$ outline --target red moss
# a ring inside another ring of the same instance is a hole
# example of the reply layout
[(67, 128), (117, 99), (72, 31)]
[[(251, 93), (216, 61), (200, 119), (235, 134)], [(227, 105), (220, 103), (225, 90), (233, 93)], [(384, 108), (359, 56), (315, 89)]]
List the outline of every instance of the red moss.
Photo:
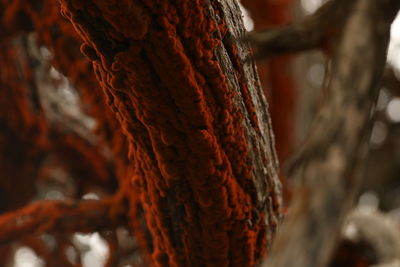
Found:
[[(35, 180), (38, 170), (37, 164), (43, 156), (43, 150), (47, 149), (49, 145), (45, 137), (49, 129), (47, 123), (40, 119), (43, 114), (42, 110), (37, 109), (37, 101), (35, 104), (35, 97), (29, 87), (34, 85), (33, 80), (33, 75), (28, 67), (29, 63), (26, 58), (23, 52), (14, 46), (2, 43), (0, 51), (0, 61), (4, 64), (1, 71), (0, 80), (0, 164), (1, 171), (0, 178), (0, 213), (20, 207), (30, 200), (35, 191)], [(20, 74), (10, 66), (17, 66), (24, 72)], [(18, 191), (14, 189), (16, 184), (18, 184)]]
[[(132, 190), (141, 197), (144, 214), (152, 239), (151, 253), (155, 266), (253, 266), (265, 250), (258, 245), (265, 243), (265, 229), (264, 214), (255, 215), (255, 198), (252, 183), (252, 170), (246, 138), (242, 124), (244, 116), (234, 102), (234, 91), (229, 88), (218, 62), (214, 56), (214, 49), (222, 43), (215, 33), (221, 28), (210, 18), (206, 1), (177, 1), (173, 3), (168, 1), (94, 1), (62, 0), (63, 12), (73, 23), (84, 41), (82, 49), (93, 61), (96, 75), (107, 95), (109, 104), (119, 120), (130, 144), (130, 156), (135, 169)], [(125, 18), (131, 18), (135, 21), (140, 20), (133, 28), (126, 29)], [(255, 113), (249, 97), (245, 100), (248, 114)], [(132, 216), (138, 211), (131, 202)], [(241, 84), (245, 96), (248, 89)], [(232, 61), (236, 61), (236, 55), (232, 54)], [(256, 121), (253, 117), (253, 126), (257, 127)]]
[[(122, 185), (131, 175), (131, 168), (127, 163), (127, 150), (126, 139), (120, 132), (119, 124), (108, 107), (102, 90), (95, 90), (98, 85), (90, 62), (83, 57), (79, 49), (80, 40), (75, 30), (67, 20), (61, 17), (59, 2), (51, 0), (0, 0), (1, 30), (0, 39), (2, 40), (0, 57), (2, 64), (0, 79), (0, 163), (2, 171), (0, 178), (0, 213), (23, 206), (35, 195), (35, 183), (46, 176), (49, 166), (43, 164), (44, 160), (50, 158), (51, 162), (64, 169), (76, 178), (78, 194), (83, 194), (94, 185), (98, 187), (103, 186), (105, 192), (115, 190), (116, 178), (121, 181), (121, 191), (126, 191)], [(37, 86), (34, 75), (35, 66), (27, 54), (27, 48), (20, 43), (33, 30), (39, 46), (43, 46), (49, 49), (53, 56), (50, 62), (62, 73), (67, 76), (78, 91), (84, 104), (83, 109), (97, 120), (97, 142), (93, 144), (75, 134), (65, 130), (62, 126), (48, 123), (37, 94)]]
[(35, 233), (41, 234), (47, 230), (54, 231), (62, 231), (63, 234), (78, 232), (86, 233), (109, 228), (112, 226), (118, 225), (119, 221), (123, 220), (125, 215), (122, 209), (115, 212), (114, 207), (122, 206), (120, 195), (115, 195), (109, 198), (106, 198), (100, 201), (91, 200), (73, 201), (69, 200), (61, 201), (55, 201), (51, 200), (32, 203), (21, 209), (7, 213), (0, 217), (0, 224), (3, 230), (0, 234), (0, 239), (2, 243), (20, 239)]

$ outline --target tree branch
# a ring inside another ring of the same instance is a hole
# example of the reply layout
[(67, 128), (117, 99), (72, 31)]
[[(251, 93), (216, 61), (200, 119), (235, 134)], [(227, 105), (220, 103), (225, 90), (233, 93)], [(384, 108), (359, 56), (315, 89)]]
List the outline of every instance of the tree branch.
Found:
[(122, 224), (124, 220), (124, 210), (119, 198), (115, 197), (110, 197), (99, 201), (95, 200), (71, 201), (66, 200), (60, 201), (43, 201), (33, 203), (21, 209), (1, 215), (0, 218), (0, 244), (19, 239), (24, 236), (32, 234), (38, 234), (50, 231), (67, 232), (89, 232), (98, 231), (102, 229), (109, 228)]
[(337, 0), (335, 1), (329, 1), (322, 6), (312, 15), (307, 17), (302, 21), (286, 26), (261, 31), (251, 32), (242, 39), (250, 42), (255, 50), (254, 58), (258, 59), (278, 55), (284, 53), (298, 52), (318, 48), (331, 49), (324, 46), (329, 43), (332, 44), (331, 40), (335, 39), (339, 36), (343, 26), (344, 19), (350, 11), (354, 1)]
[(396, 0), (358, 0), (353, 2), (351, 12), (344, 20), (344, 28), (339, 40), (339, 44), (331, 47), (337, 47), (332, 64), (332, 79), (328, 87), (328, 102), (323, 106), (316, 118), (310, 135), (302, 150), (296, 158), (301, 160), (297, 161), (296, 168), (302, 165), (304, 178), (301, 190), (294, 196), (291, 209), (288, 217), (279, 231), (272, 250), (270, 260), (262, 266), (308, 266), (325, 266), (338, 239), (341, 227), (345, 216), (352, 208), (359, 185), (360, 171), (357, 167), (365, 155), (364, 151), (370, 132), (370, 115), (379, 91), (379, 83), (385, 64), (391, 23), (400, 7), (400, 3)]

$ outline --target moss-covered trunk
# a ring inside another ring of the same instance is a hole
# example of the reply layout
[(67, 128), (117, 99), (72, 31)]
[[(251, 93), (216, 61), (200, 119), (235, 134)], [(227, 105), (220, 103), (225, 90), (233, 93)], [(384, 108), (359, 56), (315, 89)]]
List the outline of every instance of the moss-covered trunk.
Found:
[[(63, 13), (73, 24), (83, 39), (81, 50), (93, 63), (97, 77), (106, 93), (108, 103), (118, 119), (129, 142), (130, 161), (135, 170), (133, 177), (129, 177), (132, 203), (140, 202), (140, 209), (136, 204), (131, 206), (130, 220), (135, 233), (142, 237), (139, 241), (154, 266), (253, 266), (264, 254), (278, 222), (280, 202), (280, 185), (276, 174), (277, 166), (266, 103), (253, 64), (243, 62), (249, 51), (248, 47), (234, 45), (232, 39), (244, 34), (240, 11), (235, 1), (93, 1), (61, 0)], [(139, 222), (136, 212), (145, 214)], [(144, 231), (151, 234), (143, 235)]]

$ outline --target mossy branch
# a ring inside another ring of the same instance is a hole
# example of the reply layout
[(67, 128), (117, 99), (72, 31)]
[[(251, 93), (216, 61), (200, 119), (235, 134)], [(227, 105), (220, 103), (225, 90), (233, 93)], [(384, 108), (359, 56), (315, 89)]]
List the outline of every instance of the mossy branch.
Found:
[(112, 228), (124, 223), (124, 209), (118, 197), (111, 197), (100, 200), (83, 200), (79, 201), (65, 200), (51, 200), (35, 202), (24, 207), (18, 210), (0, 215), (0, 244), (9, 242), (20, 239), (25, 236), (35, 234), (40, 234), (46, 232), (60, 232), (64, 233), (83, 232), (93, 232)]

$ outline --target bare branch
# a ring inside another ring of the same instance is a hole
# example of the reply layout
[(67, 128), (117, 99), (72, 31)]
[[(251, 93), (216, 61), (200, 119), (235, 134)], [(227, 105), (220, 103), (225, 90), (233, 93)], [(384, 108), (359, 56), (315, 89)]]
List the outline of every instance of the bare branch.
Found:
[(339, 40), (332, 64), (332, 79), (328, 87), (328, 101), (323, 107), (317, 116), (310, 135), (299, 157), (304, 160), (299, 162), (303, 167), (304, 182), (300, 191), (295, 194), (288, 217), (279, 231), (272, 250), (270, 260), (262, 266), (277, 266), (281, 267), (292, 266), (306, 267), (317, 266), (325, 266), (338, 238), (344, 218), (351, 209), (359, 186), (360, 171), (357, 167), (365, 155), (364, 151), (370, 132), (370, 115), (379, 91), (379, 82), (385, 66), (386, 54), (390, 31), (390, 25), (400, 7), (400, 2), (396, 0), (359, 0), (353, 1), (353, 6), (344, 21), (344, 28)]
[(124, 210), (121, 205), (122, 205), (117, 197), (114, 197), (101, 200), (93, 200), (71, 201), (66, 200), (62, 201), (43, 201), (33, 203), (21, 209), (1, 215), (0, 218), (0, 244), (15, 240), (27, 235), (44, 233), (42, 232), (54, 231), (66, 233), (71, 232), (91, 232), (113, 227), (122, 224), (124, 220)]
[(263, 31), (252, 32), (242, 39), (251, 43), (255, 49), (255, 53), (254, 57), (258, 59), (286, 53), (297, 52), (318, 48), (331, 49), (328, 47), (323, 47), (328, 44), (332, 44), (332, 40), (336, 39), (340, 35), (343, 25), (344, 19), (350, 11), (354, 1), (340, 0), (329, 1), (319, 8), (314, 14), (307, 17), (302, 21), (287, 26), (270, 29)]

